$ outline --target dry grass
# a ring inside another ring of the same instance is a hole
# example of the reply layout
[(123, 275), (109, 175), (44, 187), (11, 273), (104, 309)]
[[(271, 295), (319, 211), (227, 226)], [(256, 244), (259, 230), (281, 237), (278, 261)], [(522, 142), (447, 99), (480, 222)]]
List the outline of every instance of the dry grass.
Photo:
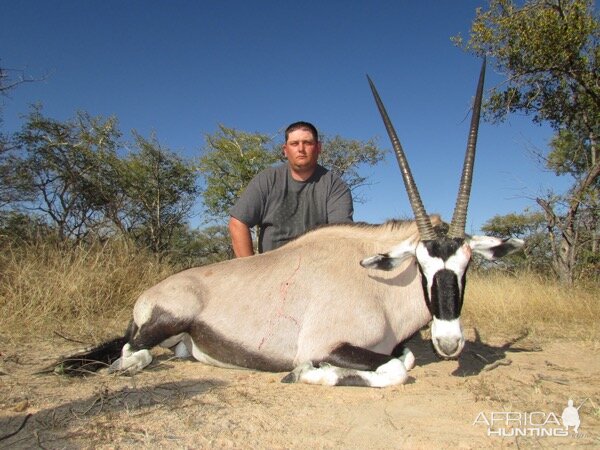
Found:
[[(88, 249), (62, 250), (46, 245), (4, 249), (0, 256), (0, 329), (10, 336), (28, 335), (44, 329), (46, 334), (68, 329), (67, 334), (91, 341), (96, 341), (121, 332), (129, 319), (134, 301), (143, 290), (177, 270), (168, 264), (158, 264), (153, 256), (145, 252), (131, 251), (123, 244), (112, 243)], [(596, 339), (600, 338), (600, 286), (569, 288), (560, 286), (557, 282), (531, 274), (512, 276), (491, 270), (488, 274), (470, 273), (463, 316), (466, 327), (475, 327), (486, 337), (518, 334), (527, 331), (538, 336)]]
[(163, 264), (158, 264), (152, 255), (139, 251), (131, 252), (122, 242), (70, 250), (59, 250), (49, 245), (40, 244), (23, 247), (9, 247), (0, 254), (0, 329), (13, 334), (28, 334), (43, 328), (57, 330), (69, 327), (70, 332), (93, 336), (105, 334), (112, 324), (120, 331), (130, 318), (131, 307), (139, 294), (145, 289), (173, 272), (173, 268)]
[(488, 336), (496, 334), (505, 335), (519, 334), (526, 331), (539, 337), (555, 338), (559, 337), (592, 340), (598, 340), (600, 336), (600, 323), (597, 319), (600, 315), (600, 286), (596, 285), (570, 287), (562, 286), (556, 281), (528, 273), (512, 276), (502, 272), (491, 272), (485, 274), (471, 273), (467, 285), (463, 315), (465, 325), (476, 327), (481, 332)]

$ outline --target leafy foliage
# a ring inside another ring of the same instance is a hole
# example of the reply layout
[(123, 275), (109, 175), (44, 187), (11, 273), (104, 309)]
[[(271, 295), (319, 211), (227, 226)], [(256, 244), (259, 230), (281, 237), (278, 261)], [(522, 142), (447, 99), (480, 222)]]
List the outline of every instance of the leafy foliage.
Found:
[(199, 170), (205, 181), (205, 187), (202, 192), (205, 206), (208, 213), (218, 219), (223, 219), (228, 216), (228, 212), (247, 185), (257, 173), (276, 162), (282, 159), (281, 151), (273, 146), (272, 140), (269, 136), (258, 133), (249, 133), (240, 131), (220, 125), (218, 131), (213, 135), (206, 135), (206, 146), (199, 162)]
[(233, 257), (228, 229), (224, 226), (209, 226), (202, 229), (190, 229), (187, 227), (182, 227), (176, 230), (174, 234), (170, 251), (168, 254), (169, 258), (169, 262), (180, 267), (195, 267), (227, 260)]
[(136, 145), (139, 151), (130, 155), (124, 162), (124, 174), (121, 174), (121, 179), (131, 210), (131, 216), (142, 222), (136, 231), (136, 238), (143, 241), (155, 254), (166, 250), (175, 229), (183, 224), (190, 213), (198, 192), (195, 172), (192, 167), (177, 155), (162, 148), (154, 136), (150, 139), (146, 139), (135, 132)]
[(373, 139), (366, 142), (346, 139), (338, 135), (331, 138), (325, 136), (322, 141), (322, 152), (320, 156), (320, 164), (339, 175), (347, 184), (352, 191), (355, 201), (363, 201), (357, 194), (357, 189), (366, 184), (367, 177), (360, 175), (358, 169), (363, 166), (374, 166), (383, 160), (384, 156), (384, 151), (378, 148), (376, 140)]
[[(510, 113), (521, 112), (532, 116), (534, 122), (547, 123), (556, 131), (546, 158), (546, 166), (560, 175), (567, 174), (573, 177), (574, 183), (561, 200), (555, 202), (545, 198), (536, 199), (544, 212), (553, 254), (553, 268), (563, 282), (572, 283), (580, 247), (585, 244), (580, 240), (581, 217), (596, 218), (599, 205), (600, 151), (598, 144), (600, 129), (600, 23), (592, 0), (530, 0), (523, 3), (507, 0), (491, 0), (488, 11), (477, 10), (468, 42), (464, 43), (460, 36), (455, 38), (456, 42), (475, 54), (491, 56), (495, 59), (498, 71), (506, 76), (506, 82), (499, 87), (493, 88), (486, 105), (486, 117), (501, 121)], [(588, 227), (594, 230), (590, 243), (593, 252), (597, 252), (600, 239), (598, 221)]]
[(123, 145), (116, 118), (103, 119), (79, 112), (74, 119), (63, 122), (43, 116), (41, 107), (34, 107), (21, 130), (15, 137), (15, 148), (10, 155), (0, 162), (0, 172), (11, 172), (12, 176), (3, 179), (4, 192), (16, 192), (11, 200), (14, 211), (18, 203), (23, 211), (31, 211), (44, 218), (55, 234), (58, 242), (75, 244), (88, 237), (105, 239), (117, 234), (149, 248), (158, 254), (166, 250), (174, 230), (186, 222), (197, 196), (196, 173), (191, 164), (161, 146), (153, 135), (149, 140), (134, 132), (136, 150), (124, 156), (118, 155)]
[(489, 235), (498, 237), (504, 239), (512, 237), (517, 237), (525, 240), (526, 244), (522, 252), (518, 252), (505, 258), (504, 262), (516, 269), (524, 269), (540, 273), (544, 273), (551, 269), (552, 263), (552, 251), (549, 240), (547, 239), (545, 217), (543, 213), (538, 211), (534, 212), (526, 212), (521, 214), (513, 213), (501, 216), (499, 215), (495, 216), (486, 222), (482, 227), (482, 231)]
[(30, 114), (21, 132), (16, 135), (16, 146), (22, 152), (12, 157), (8, 162), (14, 166), (13, 188), (29, 201), (26, 207), (44, 214), (53, 225), (60, 241), (70, 238), (77, 240), (84, 238), (90, 231), (92, 223), (97, 219), (97, 209), (101, 200), (98, 196), (94, 180), (99, 170), (99, 164), (104, 156), (115, 152), (115, 142), (119, 136), (115, 119), (93, 118), (84, 113), (78, 113), (75, 120), (62, 122), (42, 116), (41, 108), (36, 107)]
[[(506, 73), (508, 77), (505, 89), (493, 89), (488, 105), (488, 112), (498, 119), (504, 118), (508, 113), (519, 111), (532, 114), (536, 122), (548, 122), (557, 129), (579, 118), (578, 106), (586, 106), (597, 111), (600, 106), (600, 88), (598, 84), (599, 70), (598, 64), (600, 31), (591, 0), (530, 0), (520, 6), (511, 0), (491, 0), (488, 12), (479, 9), (471, 30), (470, 39), (466, 46), (470, 50), (480, 55), (493, 55), (501, 72)], [(461, 44), (460, 38), (454, 38)]]

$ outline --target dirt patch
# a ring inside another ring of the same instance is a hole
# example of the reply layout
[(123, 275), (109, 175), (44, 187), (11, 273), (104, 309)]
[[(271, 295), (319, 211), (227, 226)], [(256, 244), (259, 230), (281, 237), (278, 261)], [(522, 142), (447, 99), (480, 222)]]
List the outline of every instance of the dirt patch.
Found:
[[(34, 374), (62, 354), (67, 354), (81, 347), (57, 338), (47, 342), (18, 342), (0, 338), (0, 439), (0, 448), (270, 448), (446, 448), (599, 446), (600, 440), (600, 343), (560, 340), (544, 342), (525, 337), (483, 342), (472, 332), (459, 361), (440, 361), (432, 351), (429, 343), (418, 335), (410, 345), (418, 360), (407, 385), (381, 389), (287, 385), (279, 382), (283, 374), (213, 368), (193, 361), (171, 359), (167, 351), (152, 351), (156, 357), (151, 367), (134, 376), (97, 375), (76, 379), (50, 374)], [(570, 430), (568, 436), (557, 436), (553, 415), (559, 419), (570, 398), (578, 406), (581, 425), (577, 434)], [(503, 417), (502, 412), (513, 412), (508, 423)], [(489, 434), (486, 422), (496, 420)]]

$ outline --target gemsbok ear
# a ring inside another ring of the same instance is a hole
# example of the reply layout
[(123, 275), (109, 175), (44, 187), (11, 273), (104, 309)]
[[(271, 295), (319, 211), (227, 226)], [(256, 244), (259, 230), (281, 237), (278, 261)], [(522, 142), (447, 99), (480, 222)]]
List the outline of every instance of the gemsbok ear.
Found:
[(417, 249), (417, 241), (412, 241), (409, 240), (401, 242), (386, 253), (382, 253), (363, 259), (359, 264), (367, 269), (388, 270), (393, 270), (409, 258), (414, 257)]
[(407, 259), (415, 256), (416, 246), (416, 242), (406, 241), (394, 247), (389, 251), (387, 253), (379, 254), (361, 260), (360, 264), (362, 267), (387, 271), (392, 270), (400, 265)]
[(389, 254), (379, 254), (365, 259), (360, 261), (360, 265), (365, 268), (375, 269), (380, 270), (388, 271), (392, 270), (400, 265), (403, 259), (391, 257), (390, 258)]
[(500, 238), (485, 236), (471, 236), (468, 243), (473, 252), (477, 253), (485, 258), (489, 260), (496, 260), (512, 253), (520, 249), (524, 244), (523, 240), (516, 238), (500, 239)]

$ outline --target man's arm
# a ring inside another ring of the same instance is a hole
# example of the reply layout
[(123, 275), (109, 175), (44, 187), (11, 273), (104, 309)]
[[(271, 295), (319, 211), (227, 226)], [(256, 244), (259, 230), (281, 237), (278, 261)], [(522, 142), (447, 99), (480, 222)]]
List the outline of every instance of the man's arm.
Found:
[(234, 217), (230, 217), (229, 224), (229, 229), (231, 237), (233, 250), (236, 257), (245, 257), (254, 255), (254, 252), (250, 229), (247, 225)]
[(337, 178), (334, 181), (331, 191), (327, 200), (327, 207), (328, 223), (347, 223), (353, 221), (353, 201), (350, 189), (348, 187), (341, 179)]

